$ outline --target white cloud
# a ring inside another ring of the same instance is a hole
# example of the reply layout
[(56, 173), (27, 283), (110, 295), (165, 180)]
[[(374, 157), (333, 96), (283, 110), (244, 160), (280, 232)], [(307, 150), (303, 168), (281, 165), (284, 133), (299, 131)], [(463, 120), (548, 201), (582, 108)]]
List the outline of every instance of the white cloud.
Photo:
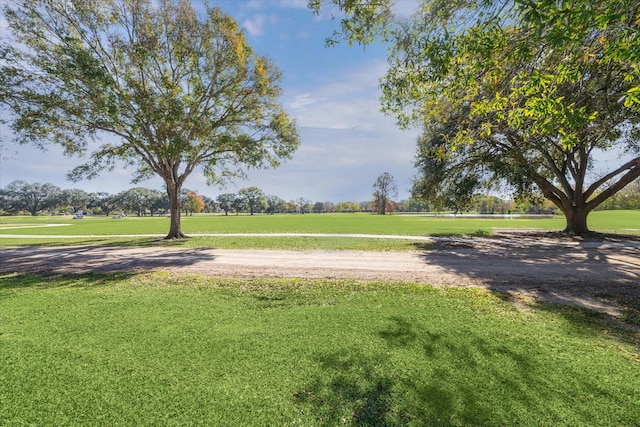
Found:
[(317, 103), (322, 101), (327, 98), (318, 98), (314, 97), (309, 93), (304, 93), (295, 95), (291, 101), (289, 101), (288, 105), (291, 109), (295, 110), (303, 108)]
[(263, 9), (266, 5), (266, 2), (263, 0), (251, 0), (243, 4), (243, 7), (247, 9), (259, 10)]
[(385, 117), (379, 111), (380, 107), (378, 82), (379, 78), (385, 71), (385, 65), (383, 61), (369, 61), (354, 69), (335, 70), (335, 74), (323, 77), (324, 83), (317, 86), (314, 91), (295, 94), (289, 102), (290, 112), (297, 119), (300, 126), (334, 129), (355, 129), (371, 131), (379, 131), (381, 127), (395, 126), (393, 119)]
[(271, 15), (258, 14), (244, 21), (242, 25), (250, 35), (255, 36), (259, 36), (263, 34), (266, 25), (274, 24), (278, 22), (278, 17)]

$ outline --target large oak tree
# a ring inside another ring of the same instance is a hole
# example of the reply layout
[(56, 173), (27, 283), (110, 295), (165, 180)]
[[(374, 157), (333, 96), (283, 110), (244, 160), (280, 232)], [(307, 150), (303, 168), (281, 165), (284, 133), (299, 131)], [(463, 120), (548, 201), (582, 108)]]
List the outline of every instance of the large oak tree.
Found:
[[(415, 15), (405, 20), (392, 18), (391, 0), (335, 1), (346, 14), (341, 27), (350, 42), (368, 42), (376, 34), (382, 34), (391, 44), (390, 69), (382, 81), (384, 111), (397, 117), (401, 126), (423, 126), (426, 132), (419, 142), (418, 161), (420, 171), (416, 188), (428, 196), (439, 193), (428, 188), (446, 177), (450, 189), (463, 184), (460, 197), (473, 191), (474, 185), (501, 182), (522, 195), (536, 189), (562, 210), (566, 218), (566, 233), (578, 234), (588, 232), (587, 214), (640, 175), (640, 150), (638, 125), (640, 121), (640, 4), (638, 0), (610, 0), (598, 2), (587, 0), (559, 1), (423, 0)], [(627, 152), (628, 160), (606, 171), (594, 171), (594, 153), (617, 150)], [(313, 1), (312, 6), (321, 7), (323, 2)]]
[(8, 212), (15, 213), (22, 211), (28, 211), (33, 217), (45, 210), (53, 210), (58, 208), (60, 204), (60, 197), (63, 191), (58, 187), (49, 183), (28, 183), (21, 180), (10, 182), (6, 187), (0, 189), (0, 209)]
[(44, 145), (50, 142), (60, 144), (71, 154), (89, 154), (87, 161), (69, 173), (71, 179), (92, 178), (123, 163), (137, 168), (134, 183), (157, 173), (164, 181), (170, 202), (171, 224), (167, 238), (183, 237), (180, 222), (180, 191), (187, 177), (199, 166), (211, 184), (242, 173), (245, 167), (276, 167), (282, 159), (289, 158), (300, 142), (295, 125), (278, 102), (280, 73), (270, 60), (253, 52), (235, 21), (219, 9), (207, 6), (206, 13), (200, 17), (189, 0), (15, 0), (3, 10), (15, 40), (12, 46), (2, 46), (2, 97), (14, 113), (13, 128), (20, 142)]

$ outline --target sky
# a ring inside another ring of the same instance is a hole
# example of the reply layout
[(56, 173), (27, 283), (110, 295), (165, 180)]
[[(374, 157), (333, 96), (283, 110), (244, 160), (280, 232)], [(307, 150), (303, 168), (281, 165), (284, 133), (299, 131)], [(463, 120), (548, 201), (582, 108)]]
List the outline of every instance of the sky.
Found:
[[(281, 102), (288, 114), (296, 120), (301, 138), (301, 145), (290, 160), (286, 160), (277, 169), (247, 170), (247, 180), (236, 180), (223, 186), (206, 186), (206, 180), (198, 170), (188, 177), (184, 187), (212, 198), (223, 193), (235, 193), (241, 188), (257, 186), (267, 194), (290, 200), (304, 199), (312, 201), (366, 201), (372, 198), (373, 185), (377, 177), (386, 171), (393, 176), (398, 187), (398, 200), (410, 197), (411, 181), (416, 172), (413, 166), (418, 130), (401, 131), (393, 118), (381, 114), (379, 80), (386, 71), (387, 48), (378, 43), (363, 48), (342, 43), (334, 47), (325, 47), (325, 40), (340, 23), (331, 19), (328, 12), (316, 17), (306, 6), (308, 0), (209, 0), (209, 4), (217, 6), (234, 18), (246, 32), (248, 43), (256, 53), (269, 57), (283, 73)], [(12, 143), (10, 129), (0, 126), (0, 133), (4, 146), (0, 158), (0, 188), (15, 180), (54, 184), (63, 189), (76, 188), (91, 192), (117, 193), (136, 186), (164, 190), (163, 182), (159, 177), (139, 184), (130, 183), (133, 169), (121, 168), (92, 180), (72, 182), (66, 180), (66, 173), (80, 163), (79, 159), (65, 156), (59, 147), (51, 146), (45, 153), (33, 147)], [(408, 15), (415, 6), (416, 0), (397, 0), (396, 13)], [(0, 21), (0, 37), (7, 37), (6, 23), (2, 17)], [(203, 10), (203, 0), (193, 0), (194, 6)]]

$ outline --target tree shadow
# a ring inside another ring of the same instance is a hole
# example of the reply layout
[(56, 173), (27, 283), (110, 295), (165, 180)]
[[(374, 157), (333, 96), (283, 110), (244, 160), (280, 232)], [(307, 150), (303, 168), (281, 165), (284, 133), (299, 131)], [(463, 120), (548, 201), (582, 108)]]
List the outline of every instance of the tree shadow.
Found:
[[(379, 332), (379, 337), (385, 344), (385, 349), (376, 352), (352, 346), (345, 346), (330, 353), (316, 354), (315, 359), (320, 371), (307, 381), (293, 396), (295, 404), (301, 407), (304, 412), (313, 414), (317, 425), (328, 426), (342, 425), (363, 426), (431, 425), (514, 425), (522, 421), (523, 414), (546, 414), (548, 423), (565, 410), (558, 407), (566, 404), (569, 408), (580, 393), (585, 393), (598, 388), (597, 379), (563, 380), (565, 366), (549, 366), (519, 340), (496, 339), (462, 326), (443, 329), (413, 324), (408, 317), (397, 316), (388, 318), (388, 325)], [(575, 419), (589, 422), (591, 408), (589, 404), (580, 404), (570, 410)], [(600, 396), (613, 403), (620, 397), (604, 393)]]
[[(26, 243), (20, 242), (20, 246), (27, 247), (58, 247), (91, 246), (114, 247), (126, 248), (127, 247), (180, 247), (185, 245), (191, 238), (190, 236), (180, 239), (166, 239), (162, 237), (101, 237), (98, 235), (93, 237), (81, 239), (77, 238), (67, 239), (42, 240), (34, 243)], [(33, 240), (39, 240), (35, 236)]]
[(26, 247), (4, 248), (0, 253), (0, 272), (22, 272), (45, 275), (62, 274), (74, 274), (124, 272), (159, 270), (190, 266), (200, 262), (212, 261), (216, 258), (210, 251), (194, 249), (176, 248), (160, 248), (156, 251), (151, 252), (142, 248), (131, 248), (123, 252), (120, 247), (96, 246), (88, 246), (56, 247)]
[(613, 241), (605, 237), (588, 239), (570, 238), (537, 240), (533, 235), (514, 235), (507, 238), (475, 239), (444, 239), (425, 245), (413, 244), (420, 251), (419, 255), (425, 263), (440, 266), (446, 271), (455, 273), (459, 277), (466, 278), (500, 295), (507, 301), (522, 303), (522, 296), (533, 298), (534, 303), (543, 302), (581, 308), (605, 314), (608, 318), (619, 320), (632, 325), (640, 326), (640, 239), (634, 238)]
[(84, 276), (85, 280), (79, 281), (77, 275), (49, 275), (45, 276), (26, 273), (11, 273), (4, 276), (0, 282), (0, 294), (5, 291), (20, 289), (46, 289), (70, 287), (83, 288), (91, 288), (96, 287), (109, 286), (120, 283), (138, 275), (141, 273), (127, 272), (121, 272), (113, 274), (89, 274)]
[(295, 403), (312, 409), (315, 418), (320, 425), (327, 426), (344, 425), (383, 426), (392, 425), (387, 420), (391, 406), (391, 390), (394, 381), (376, 368), (383, 363), (381, 359), (377, 359), (357, 349), (344, 349), (328, 354), (316, 355), (316, 362), (320, 367), (322, 374), (310, 379), (305, 386), (294, 394)]

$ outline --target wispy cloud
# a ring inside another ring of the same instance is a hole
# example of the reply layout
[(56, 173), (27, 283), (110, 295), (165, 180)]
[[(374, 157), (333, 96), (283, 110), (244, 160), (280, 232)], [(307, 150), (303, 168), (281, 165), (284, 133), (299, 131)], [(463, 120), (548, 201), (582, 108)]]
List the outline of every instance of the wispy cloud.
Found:
[(325, 99), (326, 98), (318, 98), (309, 93), (298, 94), (293, 96), (293, 99), (289, 101), (288, 105), (291, 109), (295, 110), (303, 108), (317, 103)]
[(259, 36), (263, 34), (265, 29), (265, 26), (274, 24), (278, 22), (278, 17), (273, 15), (257, 14), (250, 18), (245, 20), (242, 25), (250, 35), (255, 36)]
[(379, 116), (384, 119), (384, 126), (388, 126), (389, 119), (393, 125), (393, 120), (384, 117), (380, 112), (378, 81), (380, 76), (384, 73), (386, 65), (383, 61), (369, 61), (355, 68), (336, 70), (334, 76), (324, 76), (324, 83), (316, 86), (311, 92), (307, 91), (293, 94), (287, 104), (301, 126), (335, 129), (350, 129), (373, 130), (382, 125), (381, 121), (373, 118)]

